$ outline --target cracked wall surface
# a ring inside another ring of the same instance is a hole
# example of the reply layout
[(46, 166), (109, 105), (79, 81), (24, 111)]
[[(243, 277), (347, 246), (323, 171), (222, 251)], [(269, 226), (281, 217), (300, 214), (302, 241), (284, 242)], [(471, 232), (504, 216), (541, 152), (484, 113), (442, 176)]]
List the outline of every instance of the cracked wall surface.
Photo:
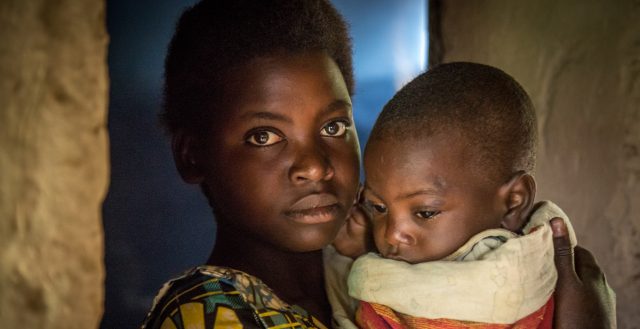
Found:
[(108, 152), (106, 122), (108, 81), (106, 59), (108, 37), (105, 28), (104, 1), (48, 0), (2, 0), (0, 4), (0, 293), (0, 321), (2, 328), (97, 328), (102, 314), (104, 270), (101, 207), (108, 183)]
[(622, 0), (613, 2), (592, 0), (582, 1), (575, 0), (563, 1), (544, 0), (527, 2), (502, 0), (466, 1), (440, 1), (440, 35), (437, 46), (442, 61), (475, 61), (499, 67), (516, 78), (529, 93), (536, 107), (540, 135), (537, 171), (538, 199), (551, 199), (560, 205), (572, 219), (580, 243), (593, 252), (617, 295), (618, 322), (619, 328), (640, 328), (640, 315), (637, 311), (637, 301), (640, 297), (640, 133), (640, 0)]

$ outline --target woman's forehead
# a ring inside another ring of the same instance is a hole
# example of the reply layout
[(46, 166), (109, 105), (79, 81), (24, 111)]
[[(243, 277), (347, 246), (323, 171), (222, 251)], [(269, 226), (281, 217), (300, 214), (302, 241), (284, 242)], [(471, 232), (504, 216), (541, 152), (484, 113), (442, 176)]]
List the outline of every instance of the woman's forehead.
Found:
[(263, 58), (253, 61), (231, 71), (222, 88), (221, 104), (214, 109), (222, 116), (240, 119), (253, 118), (272, 118), (276, 119), (286, 117), (294, 113), (297, 109), (310, 106), (317, 107), (319, 112), (328, 112), (338, 110), (351, 112), (351, 101), (340, 71), (332, 60), (327, 56), (321, 53), (314, 53)]

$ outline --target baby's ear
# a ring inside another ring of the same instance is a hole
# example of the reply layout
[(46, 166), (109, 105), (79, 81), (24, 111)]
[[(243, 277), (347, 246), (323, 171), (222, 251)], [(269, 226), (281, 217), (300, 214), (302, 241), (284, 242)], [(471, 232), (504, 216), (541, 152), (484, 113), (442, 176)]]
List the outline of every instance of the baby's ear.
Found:
[(198, 162), (200, 162), (199, 151), (201, 148), (198, 139), (192, 134), (188, 134), (182, 131), (174, 133), (172, 140), (172, 150), (175, 164), (178, 171), (184, 181), (191, 184), (200, 184), (204, 178), (201, 168), (203, 164)]
[(505, 203), (507, 210), (503, 217), (502, 226), (507, 229), (514, 232), (520, 231), (525, 224), (533, 207), (536, 191), (536, 186), (535, 179), (529, 174), (522, 172), (515, 175), (511, 180), (501, 187)]

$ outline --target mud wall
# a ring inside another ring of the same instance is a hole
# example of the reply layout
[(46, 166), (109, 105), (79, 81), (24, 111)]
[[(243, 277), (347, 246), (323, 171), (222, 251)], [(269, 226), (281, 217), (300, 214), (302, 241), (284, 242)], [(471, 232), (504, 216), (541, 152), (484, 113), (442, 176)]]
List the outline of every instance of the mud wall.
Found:
[(103, 1), (49, 0), (2, 0), (0, 4), (0, 321), (2, 328), (97, 328), (102, 314), (104, 289), (103, 242), (101, 207), (108, 183), (108, 152), (106, 122), (108, 80), (106, 61), (107, 36)]

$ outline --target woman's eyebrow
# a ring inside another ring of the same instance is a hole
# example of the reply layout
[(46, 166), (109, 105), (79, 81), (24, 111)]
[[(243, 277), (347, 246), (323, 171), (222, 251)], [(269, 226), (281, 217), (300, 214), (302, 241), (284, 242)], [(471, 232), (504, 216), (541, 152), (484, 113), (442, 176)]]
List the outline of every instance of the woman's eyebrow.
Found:
[(343, 110), (346, 110), (350, 112), (352, 108), (352, 104), (351, 103), (344, 100), (337, 100), (331, 103), (322, 110), (322, 114), (324, 114), (324, 115)]
[(257, 112), (248, 112), (241, 115), (240, 118), (244, 120), (255, 119), (262, 119), (266, 120), (279, 121), (288, 123), (292, 123), (292, 119), (288, 117), (281, 114), (265, 111), (259, 111)]

